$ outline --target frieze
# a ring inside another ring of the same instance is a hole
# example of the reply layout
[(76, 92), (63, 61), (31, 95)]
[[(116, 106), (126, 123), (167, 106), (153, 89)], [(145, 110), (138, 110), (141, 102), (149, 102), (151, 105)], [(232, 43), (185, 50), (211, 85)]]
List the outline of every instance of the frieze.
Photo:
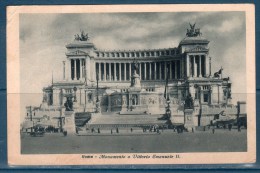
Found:
[(200, 46), (195, 46), (197, 47), (190, 49), (186, 49), (185, 52), (207, 52), (210, 50)]
[(68, 56), (75, 56), (84, 55), (82, 56), (87, 55), (89, 54), (85, 52), (80, 50), (77, 50), (73, 52), (69, 52), (65, 54)]

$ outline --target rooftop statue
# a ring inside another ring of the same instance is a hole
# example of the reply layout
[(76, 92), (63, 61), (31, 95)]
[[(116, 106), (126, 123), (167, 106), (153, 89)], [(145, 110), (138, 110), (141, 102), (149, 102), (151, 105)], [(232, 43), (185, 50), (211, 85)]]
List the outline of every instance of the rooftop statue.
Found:
[(80, 35), (78, 34), (74, 35), (76, 41), (87, 41), (91, 38), (88, 36), (88, 33), (85, 34), (84, 31), (83, 32), (82, 30)]
[(187, 29), (187, 31), (186, 36), (191, 37), (195, 37), (200, 36), (203, 34), (200, 32), (200, 28), (195, 28), (196, 23), (193, 24), (193, 25), (189, 23), (190, 27), (190, 29)]

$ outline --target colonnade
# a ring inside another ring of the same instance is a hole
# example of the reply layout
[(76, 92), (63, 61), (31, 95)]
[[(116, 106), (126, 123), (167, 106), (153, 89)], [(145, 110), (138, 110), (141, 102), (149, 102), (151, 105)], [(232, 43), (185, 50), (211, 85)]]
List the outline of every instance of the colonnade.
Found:
[(86, 66), (85, 59), (72, 59), (70, 60), (71, 66), (71, 79), (74, 80), (80, 80), (84, 78), (86, 74), (86, 71), (85, 64)]
[(121, 58), (128, 57), (146, 57), (163, 56), (170, 56), (179, 54), (177, 49), (162, 49), (160, 50), (152, 50), (138, 51), (130, 52), (126, 51), (118, 52), (107, 52), (97, 51), (96, 53), (98, 58), (99, 57), (123, 57)]
[[(181, 74), (180, 71), (181, 71), (180, 66), (180, 60), (177, 60), (173, 61), (151, 62), (140, 62), (138, 63), (139, 67), (140, 68), (136, 70), (139, 75), (141, 80), (165, 80), (167, 75), (167, 67), (169, 70), (169, 74), (168, 79), (179, 79)], [(100, 62), (96, 62), (96, 74), (98, 74), (99, 80), (104, 81), (129, 81), (132, 75), (133, 71), (133, 67), (132, 62), (120, 63), (122, 62), (105, 62), (107, 63)]]
[(187, 77), (205, 77), (206, 75), (206, 59), (205, 55), (187, 55), (186, 58), (187, 58), (186, 61), (186, 71)]

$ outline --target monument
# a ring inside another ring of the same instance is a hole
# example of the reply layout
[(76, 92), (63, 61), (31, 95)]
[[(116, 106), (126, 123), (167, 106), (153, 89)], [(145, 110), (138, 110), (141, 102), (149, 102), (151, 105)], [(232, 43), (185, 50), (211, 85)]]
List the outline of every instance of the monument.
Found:
[[(164, 49), (122, 50), (99, 50), (89, 39), (89, 35), (82, 31), (80, 34), (75, 35), (75, 39), (70, 43), (66, 45), (67, 50), (66, 57), (62, 62), (63, 68), (62, 81), (53, 81), (51, 85), (43, 88), (44, 97), (42, 106), (35, 108), (35, 119), (40, 117), (44, 114), (50, 115), (51, 119), (56, 122), (59, 117), (59, 111), (61, 104), (65, 106), (67, 111), (74, 111), (75, 113), (86, 112), (91, 112), (97, 114), (109, 113), (112, 114), (149, 114), (164, 115), (163, 119), (173, 120), (180, 124), (184, 124), (189, 130), (195, 126), (207, 126), (214, 117), (214, 115), (224, 110), (231, 115), (237, 116), (237, 107), (231, 103), (231, 82), (228, 77), (221, 78), (224, 76), (222, 67), (217, 73), (211, 73), (211, 58), (209, 55), (209, 41), (203, 37), (199, 28), (194, 24), (190, 24), (187, 30), (185, 38), (181, 40), (178, 46)], [(167, 95), (165, 95), (164, 89), (167, 90)], [(26, 114), (29, 115), (29, 107)], [(28, 115), (25, 119), (29, 119)]]

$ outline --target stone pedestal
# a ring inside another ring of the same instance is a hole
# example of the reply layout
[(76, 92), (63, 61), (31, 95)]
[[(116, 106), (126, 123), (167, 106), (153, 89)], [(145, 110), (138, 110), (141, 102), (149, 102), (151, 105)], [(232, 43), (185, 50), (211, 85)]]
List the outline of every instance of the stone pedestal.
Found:
[(194, 125), (194, 113), (193, 109), (185, 109), (184, 112), (184, 127), (188, 129), (189, 132), (192, 132), (192, 129), (195, 130)]
[(67, 131), (68, 134), (75, 134), (76, 132), (75, 120), (75, 116), (74, 111), (66, 111), (64, 112), (65, 116), (65, 123), (63, 128), (66, 132)]

